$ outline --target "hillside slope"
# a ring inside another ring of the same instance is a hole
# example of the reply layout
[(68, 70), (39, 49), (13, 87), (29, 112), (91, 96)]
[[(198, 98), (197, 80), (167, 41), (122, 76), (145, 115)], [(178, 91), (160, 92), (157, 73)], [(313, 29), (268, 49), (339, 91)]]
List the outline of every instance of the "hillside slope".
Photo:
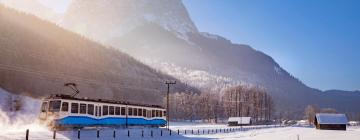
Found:
[[(59, 27), (54, 24), (39, 19), (34, 16), (18, 12), (0, 5), (0, 87), (13, 93), (22, 94), (28, 94), (35, 97), (40, 97), (52, 94), (57, 94), (61, 93), (72, 94), (62, 85), (66, 82), (74, 82), (78, 84), (81, 92), (79, 96), (83, 97), (113, 99), (125, 100), (140, 103), (162, 104), (163, 96), (166, 91), (164, 80), (176, 80), (175, 78), (159, 72), (139, 62), (133, 58), (112, 48), (103, 46), (76, 34)], [(186, 86), (180, 82), (174, 86), (176, 91), (181, 91), (184, 89), (191, 90), (196, 92), (196, 89)]]

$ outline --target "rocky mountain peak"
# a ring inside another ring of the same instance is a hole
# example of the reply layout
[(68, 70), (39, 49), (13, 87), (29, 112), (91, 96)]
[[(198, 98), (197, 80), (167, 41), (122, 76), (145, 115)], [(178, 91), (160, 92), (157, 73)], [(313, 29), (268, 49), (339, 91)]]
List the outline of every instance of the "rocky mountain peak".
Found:
[[(167, 30), (173, 32), (178, 36), (184, 39), (187, 39), (186, 34), (189, 32), (197, 32), (197, 28), (192, 21), (189, 16), (186, 9), (181, 0), (105, 0), (107, 1), (99, 0), (73, 0), (68, 10), (64, 16), (63, 25), (68, 28), (82, 34), (88, 35), (92, 38), (105, 42), (110, 39), (121, 36), (138, 27), (150, 23), (155, 23)], [(109, 21), (107, 22), (101, 22), (103, 21)]]

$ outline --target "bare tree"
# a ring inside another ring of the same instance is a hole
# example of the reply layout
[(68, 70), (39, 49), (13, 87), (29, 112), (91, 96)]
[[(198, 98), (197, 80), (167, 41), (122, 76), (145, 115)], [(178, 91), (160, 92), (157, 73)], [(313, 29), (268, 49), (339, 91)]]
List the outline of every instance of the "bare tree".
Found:
[(310, 125), (313, 124), (315, 117), (316, 113), (320, 112), (319, 111), (318, 107), (313, 105), (308, 105), (305, 109), (304, 114), (305, 114), (304, 118), (307, 119)]

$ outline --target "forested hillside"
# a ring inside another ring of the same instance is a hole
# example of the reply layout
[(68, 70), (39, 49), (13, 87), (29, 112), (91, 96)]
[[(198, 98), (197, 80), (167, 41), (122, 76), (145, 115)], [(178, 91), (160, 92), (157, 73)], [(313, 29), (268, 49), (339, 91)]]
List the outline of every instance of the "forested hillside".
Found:
[[(79, 96), (84, 97), (126, 100), (139, 103), (150, 103), (162, 104), (162, 96), (166, 94), (165, 80), (176, 80), (175, 78), (161, 73), (139, 62), (130, 56), (110, 47), (107, 47), (64, 29), (56, 25), (33, 16), (10, 9), (0, 4), (0, 87), (17, 94), (27, 94), (36, 97), (40, 97), (51, 94), (57, 94), (61, 93), (70, 94), (72, 92), (64, 87), (64, 83), (69, 82), (73, 82), (77, 83), (80, 90)], [(178, 81), (173, 91), (183, 91), (184, 89), (196, 92), (196, 89), (187, 86)]]

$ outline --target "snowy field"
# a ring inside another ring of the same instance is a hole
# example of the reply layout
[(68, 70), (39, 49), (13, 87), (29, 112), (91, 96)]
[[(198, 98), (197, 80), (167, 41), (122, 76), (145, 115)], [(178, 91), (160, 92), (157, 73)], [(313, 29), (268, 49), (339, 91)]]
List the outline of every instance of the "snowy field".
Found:
[[(98, 139), (96, 129), (86, 129), (80, 131), (80, 139), (87, 140), (104, 140), (113, 139), (113, 132), (116, 132), (116, 139), (134, 140), (149, 139), (159, 139), (163, 140), (170, 139), (179, 140), (186, 139), (205, 140), (209, 139), (232, 140), (238, 139), (249, 140), (298, 140), (298, 136), (300, 140), (359, 140), (360, 136), (360, 127), (348, 127), (348, 131), (320, 130), (316, 130), (315, 128), (303, 127), (289, 127), (267, 128), (261, 128), (265, 126), (258, 126), (262, 129), (249, 129), (249, 127), (244, 127), (242, 131), (226, 132), (222, 131), (227, 128), (230, 128), (225, 125), (197, 124), (187, 123), (173, 123), (171, 135), (165, 128), (134, 128), (126, 129), (122, 128), (114, 129), (106, 128), (100, 129), (99, 137)], [(28, 126), (30, 130), (30, 140), (35, 140), (52, 139), (54, 133), (43, 127), (32, 124)], [(0, 139), (2, 140), (25, 139), (25, 126), (16, 130), (12, 129), (12, 131), (6, 130), (0, 132)], [(78, 139), (78, 133), (75, 129), (74, 131), (61, 131), (56, 134), (56, 139), (63, 140), (74, 139)], [(179, 128), (180, 135), (176, 134)], [(130, 137), (128, 137), (128, 129), (130, 133)], [(186, 135), (184, 132), (185, 128), (187, 131)], [(222, 132), (218, 131), (221, 127)], [(217, 129), (217, 133), (215, 133), (215, 129)], [(193, 129), (194, 134), (191, 133)], [(151, 137), (151, 130), (153, 135)], [(143, 136), (141, 135), (143, 130)], [(162, 130), (162, 136), (160, 135)], [(209, 130), (210, 134), (207, 134)]]

